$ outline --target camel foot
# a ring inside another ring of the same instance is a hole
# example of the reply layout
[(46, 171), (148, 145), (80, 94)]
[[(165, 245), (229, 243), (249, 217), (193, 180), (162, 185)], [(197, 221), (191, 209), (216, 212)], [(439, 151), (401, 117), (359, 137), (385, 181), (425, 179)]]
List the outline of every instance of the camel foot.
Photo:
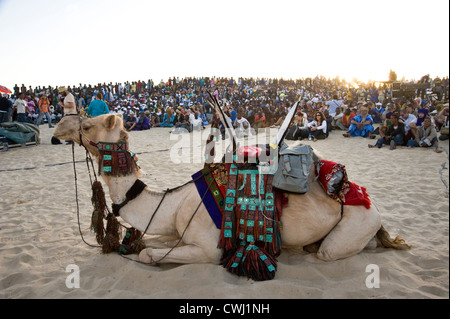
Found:
[(139, 255), (139, 260), (143, 263), (151, 264), (153, 262), (152, 255), (152, 248), (147, 248), (142, 250)]

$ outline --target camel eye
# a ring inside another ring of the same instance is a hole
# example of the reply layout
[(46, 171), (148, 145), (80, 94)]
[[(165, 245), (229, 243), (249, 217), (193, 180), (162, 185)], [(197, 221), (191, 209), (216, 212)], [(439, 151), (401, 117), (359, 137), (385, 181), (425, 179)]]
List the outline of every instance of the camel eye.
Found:
[(92, 127), (89, 125), (84, 124), (83, 126), (82, 124), (82, 129), (86, 131), (87, 131)]

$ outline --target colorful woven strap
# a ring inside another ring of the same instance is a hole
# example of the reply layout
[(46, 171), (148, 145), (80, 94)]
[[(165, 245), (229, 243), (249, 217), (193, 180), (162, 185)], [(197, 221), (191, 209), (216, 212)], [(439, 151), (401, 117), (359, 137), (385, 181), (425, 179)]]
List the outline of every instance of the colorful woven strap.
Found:
[(128, 143), (113, 143), (99, 142), (95, 145), (97, 145), (98, 150), (103, 151), (119, 152), (123, 152), (128, 151)]

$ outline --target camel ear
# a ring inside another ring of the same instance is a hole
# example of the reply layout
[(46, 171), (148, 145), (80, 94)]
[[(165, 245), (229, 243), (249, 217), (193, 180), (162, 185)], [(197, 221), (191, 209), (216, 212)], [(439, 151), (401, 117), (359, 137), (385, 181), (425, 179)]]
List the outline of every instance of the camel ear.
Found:
[(115, 127), (116, 123), (116, 116), (113, 114), (107, 116), (104, 121), (104, 126), (105, 126), (107, 130), (109, 130)]

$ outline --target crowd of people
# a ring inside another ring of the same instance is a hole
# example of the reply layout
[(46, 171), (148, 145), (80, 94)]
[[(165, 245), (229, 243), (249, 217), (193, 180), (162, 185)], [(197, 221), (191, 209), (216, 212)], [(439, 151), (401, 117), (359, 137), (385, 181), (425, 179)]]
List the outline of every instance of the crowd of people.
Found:
[[(393, 98), (391, 89), (387, 83), (349, 83), (338, 78), (328, 79), (322, 76), (297, 80), (240, 78), (236, 80), (232, 78), (171, 78), (156, 85), (152, 80), (110, 84), (83, 85), (64, 87), (29, 87), (16, 85), (11, 96), (3, 96), (0, 102), (0, 122), (7, 121), (29, 122), (39, 125), (44, 121), (51, 127), (69, 112), (96, 116), (109, 113), (118, 113), (123, 115), (126, 130), (146, 130), (159, 127), (174, 127), (173, 133), (197, 131), (219, 120), (209, 102), (209, 94), (214, 95), (232, 121), (237, 133), (241, 136), (257, 134), (258, 129), (280, 126), (292, 106), (299, 100), (298, 111), (287, 135), (288, 140), (308, 138), (315, 141), (327, 138), (332, 130), (342, 130), (345, 137), (364, 137), (372, 139), (378, 138), (376, 144), (368, 147), (380, 147), (388, 143), (392, 149), (399, 145), (407, 147), (432, 146), (437, 150), (438, 132), (440, 140), (448, 138), (448, 99), (449, 83), (448, 78), (428, 79), (437, 94), (424, 96), (422, 91), (412, 98)], [(404, 129), (402, 140), (398, 136), (397, 120)], [(70, 98), (70, 108), (67, 103)], [(376, 130), (374, 124), (379, 124)]]

